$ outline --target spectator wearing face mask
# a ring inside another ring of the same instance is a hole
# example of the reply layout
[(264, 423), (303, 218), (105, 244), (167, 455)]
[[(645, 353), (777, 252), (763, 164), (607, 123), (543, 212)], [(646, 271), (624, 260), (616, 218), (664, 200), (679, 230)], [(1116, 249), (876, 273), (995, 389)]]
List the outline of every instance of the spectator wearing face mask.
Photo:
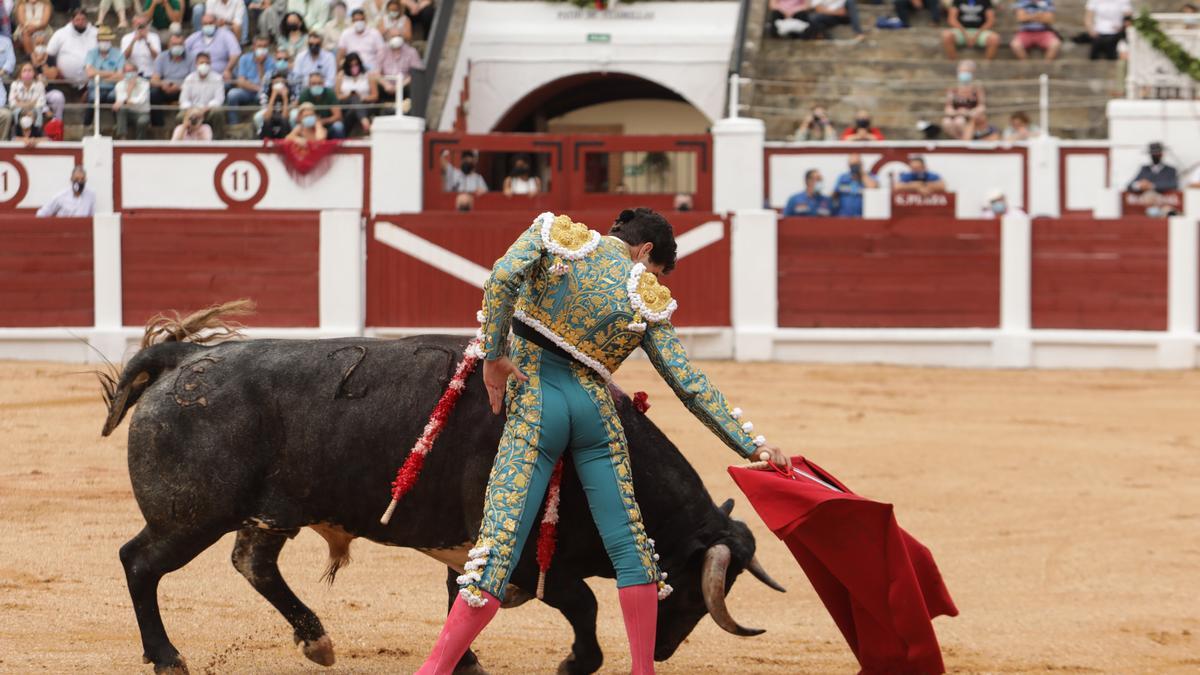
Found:
[(177, 103), (180, 97), (183, 83), (189, 74), (191, 69), (186, 54), (183, 35), (175, 34), (170, 36), (167, 49), (160, 53), (155, 61), (151, 78), (151, 123), (155, 126), (161, 126), (163, 122), (163, 112), (159, 107)]
[(965, 47), (983, 49), (987, 60), (992, 60), (996, 56), (1000, 43), (999, 35), (992, 30), (995, 23), (995, 10), (991, 0), (954, 0), (948, 11), (947, 21), (949, 28), (942, 33), (943, 48), (947, 59), (954, 60), (958, 58), (957, 49)]
[(141, 0), (142, 14), (149, 17), (150, 24), (157, 31), (166, 31), (173, 25), (181, 24), (183, 20), (183, 0)]
[(408, 17), (404, 14), (400, 0), (388, 0), (384, 12), (380, 14), (374, 25), (382, 35), (386, 36), (394, 29), (399, 31), (404, 40), (412, 40), (412, 25)]
[(357, 53), (352, 52), (345, 57), (342, 69), (337, 75), (335, 88), (338, 102), (344, 107), (346, 132), (348, 136), (360, 128), (365, 133), (369, 133), (371, 121), (371, 104), (378, 102), (378, 90), (374, 77), (366, 72)]
[(812, 216), (827, 217), (833, 215), (833, 204), (831, 199), (823, 193), (824, 186), (822, 174), (817, 169), (810, 169), (805, 174), (805, 190), (792, 195), (786, 203), (783, 214), (785, 216)]
[(841, 136), (841, 141), (877, 141), (884, 140), (884, 136), (879, 129), (871, 126), (871, 120), (869, 111), (861, 109), (857, 111), (854, 125), (846, 127)]
[(71, 173), (71, 186), (62, 191), (39, 209), (36, 215), (40, 217), (90, 217), (94, 214), (95, 197), (94, 193), (86, 187), (86, 171), (80, 166), (76, 166)]
[(1148, 150), (1151, 163), (1142, 166), (1137, 174), (1129, 184), (1127, 190), (1136, 194), (1172, 192), (1178, 190), (1179, 184), (1177, 169), (1164, 163), (1164, 145), (1159, 142), (1149, 143)]
[(423, 62), (417, 50), (407, 42), (398, 29), (394, 28), (387, 33), (388, 48), (380, 61), (378, 79), (380, 100), (400, 102), (406, 97), (406, 91), (411, 79), (412, 68), (423, 68)]
[(540, 190), (540, 179), (536, 176), (531, 175), (530, 163), (526, 157), (518, 157), (514, 162), (513, 166), (503, 184), (503, 195), (508, 196), (518, 195), (531, 196), (539, 194)]
[(312, 103), (306, 102), (299, 105), (297, 119), (297, 123), (287, 136), (288, 140), (301, 145), (327, 140), (327, 131)]
[(219, 137), (222, 129), (223, 116), (219, 112), (225, 100), (225, 89), (223, 81), (213, 68), (208, 54), (202, 52), (196, 56), (195, 70), (186, 77), (181, 89), (179, 102), (182, 109), (189, 111), (198, 110), (212, 128), (214, 133)]
[(36, 124), (34, 116), (28, 113), (22, 113), (18, 116), (18, 120), (12, 140), (21, 143), (27, 147), (32, 147), (37, 145), (44, 137), (42, 129)]
[(1002, 190), (996, 189), (989, 193), (982, 215), (986, 218), (1002, 218), (1007, 214), (1012, 214), (1025, 215), (1024, 211), (1018, 207), (1008, 205), (1005, 194)]
[(54, 62), (60, 78), (69, 82), (76, 88), (84, 88), (88, 79), (86, 70), (88, 55), (97, 45), (97, 29), (88, 22), (86, 13), (81, 9), (74, 13), (70, 23), (56, 31), (50, 39), (47, 48), (47, 54)]
[(34, 121), (34, 125), (40, 127), (42, 119), (42, 112), (46, 105), (46, 94), (45, 83), (35, 76), (34, 68), (29, 62), (21, 65), (17, 78), (12, 83), (8, 93), (7, 102), (13, 112), (5, 114), (9, 111), (0, 112), (0, 139), (7, 138), (9, 124), (14, 117), (19, 118), (23, 115), (28, 115)]
[(134, 64), (139, 74), (148, 77), (152, 76), (155, 61), (163, 49), (159, 35), (149, 29), (149, 21), (144, 15), (136, 15), (133, 20), (133, 30), (122, 37), (120, 47), (122, 53), (126, 61)]
[(834, 200), (833, 215), (840, 217), (861, 217), (863, 209), (863, 190), (878, 188), (878, 182), (875, 176), (864, 171), (860, 155), (852, 154), (847, 157), (849, 170), (838, 178), (834, 187)]
[(295, 57), (305, 48), (305, 42), (311, 31), (316, 30), (308, 27), (302, 15), (294, 10), (285, 14), (279, 25), (276, 41), (277, 48), (286, 50), (290, 57)]
[(316, 32), (310, 32), (307, 37), (306, 49), (294, 57), (292, 69), (294, 75), (304, 86), (308, 86), (311, 74), (315, 72), (321, 74), (323, 86), (333, 88), (336, 75), (337, 68), (336, 59), (332, 53), (323, 49), (323, 40), (320, 34)]
[(133, 137), (136, 141), (145, 139), (150, 120), (150, 86), (148, 81), (139, 74), (135, 64), (126, 61), (123, 73), (123, 79), (114, 86), (115, 101), (112, 108), (116, 117), (116, 138), (128, 139), (129, 122), (132, 118), (135, 131)]
[(386, 46), (382, 36), (378, 30), (368, 25), (365, 16), (365, 12), (361, 9), (353, 11), (351, 15), (352, 21), (351, 29), (343, 33), (338, 44), (338, 58), (343, 61), (349, 53), (357, 53), (367, 71), (375, 71), (386, 50)]
[(205, 112), (200, 109), (188, 109), (182, 114), (181, 121), (174, 129), (171, 138), (172, 142), (204, 142), (211, 141), (214, 135), (212, 127), (204, 122)]
[(290, 117), (292, 102), (292, 95), (286, 80), (286, 73), (277, 71), (271, 82), (269, 87), (264, 88), (260, 94), (260, 98), (263, 109), (255, 115), (255, 124), (259, 138), (266, 138), (278, 139), (286, 137), (291, 130)]
[(330, 14), (328, 20), (324, 23), (319, 32), (323, 41), (323, 48), (331, 52), (336, 52), (337, 46), (342, 34), (352, 26), (345, 3), (341, 0), (336, 0), (329, 7)]
[(214, 15), (206, 14), (201, 21), (201, 28), (186, 39), (185, 48), (188, 56), (194, 65), (198, 65), (198, 56), (203, 53), (208, 55), (210, 66), (216, 77), (224, 82), (232, 82), (232, 72), (242, 52), (238, 39), (229, 29), (218, 26)]
[(973, 81), (975, 66), (973, 61), (963, 61), (958, 64), (957, 75), (957, 84), (946, 91), (942, 129), (952, 139), (962, 139), (969, 124), (974, 117), (986, 109), (986, 98), (984, 88)]
[(332, 87), (325, 84), (323, 77), (319, 72), (312, 72), (309, 77), (309, 86), (302, 91), (297, 100), (301, 107), (307, 103), (314, 107), (323, 127), (331, 138), (339, 139), (346, 137), (346, 125), (341, 107), (336, 93)]
[(227, 120), (228, 124), (237, 124), (239, 113), (236, 107), (252, 105), (258, 102), (263, 85), (270, 80), (276, 69), (275, 59), (269, 52), (269, 39), (261, 35), (255, 38), (252, 51), (245, 53), (240, 57), (236, 68), (234, 86), (226, 95), (226, 104), (231, 107), (228, 111)]
[[(114, 33), (108, 26), (100, 26), (97, 35), (97, 46), (90, 51), (86, 59), (85, 72), (89, 81), (88, 86), (87, 103), (94, 103), (97, 99), (103, 103), (112, 103), (114, 99), (114, 88), (116, 83), (121, 80), (125, 61), (123, 54), (113, 45)], [(94, 80), (98, 75), (100, 82), (98, 91)]]
[(829, 117), (824, 106), (814, 106), (808, 116), (804, 118), (791, 137), (791, 140), (800, 141), (829, 141), (836, 140), (837, 133), (833, 123)]
[(456, 195), (455, 202), (455, 209), (460, 212), (469, 212), (473, 210), (474, 206), (474, 194), (470, 193), (460, 193)]
[(33, 38), (48, 29), (53, 12), (53, 8), (49, 0), (25, 0), (18, 3), (13, 17), (18, 25), (13, 32), (13, 41), (20, 44), (24, 53), (32, 54), (34, 46)]
[(893, 189), (897, 192), (914, 192), (924, 195), (945, 192), (946, 188), (944, 181), (940, 175), (927, 169), (924, 159), (918, 156), (912, 156), (909, 161), (909, 171), (900, 174), (899, 178)]
[(476, 170), (477, 154), (468, 150), (462, 153), (459, 167), (455, 167), (450, 160), (450, 154), (448, 150), (444, 150), (441, 156), (441, 160), (443, 171), (443, 190), (449, 192), (483, 194), (489, 190), (486, 181)]

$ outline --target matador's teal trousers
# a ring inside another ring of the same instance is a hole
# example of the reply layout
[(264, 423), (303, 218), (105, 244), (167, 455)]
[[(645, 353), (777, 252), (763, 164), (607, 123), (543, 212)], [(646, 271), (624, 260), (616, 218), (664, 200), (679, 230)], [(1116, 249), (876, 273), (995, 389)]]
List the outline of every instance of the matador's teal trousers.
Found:
[(485, 510), (477, 545), (467, 572), (460, 580), (465, 592), (477, 595), (480, 589), (501, 599), (517, 560), (533, 528), (554, 467), (563, 453), (569, 451), (588, 501), (589, 507), (616, 573), (617, 588), (660, 581), (658, 567), (634, 497), (627, 445), (619, 418), (605, 383), (596, 373), (578, 363), (546, 351), (515, 335), (509, 357), (530, 380), (525, 383), (510, 380), (506, 396), (508, 416), (485, 496)]

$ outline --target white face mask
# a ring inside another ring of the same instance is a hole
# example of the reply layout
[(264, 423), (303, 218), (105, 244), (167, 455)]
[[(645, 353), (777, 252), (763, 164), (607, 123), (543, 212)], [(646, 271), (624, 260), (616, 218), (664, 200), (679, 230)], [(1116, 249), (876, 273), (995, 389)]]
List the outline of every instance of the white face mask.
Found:
[(34, 54), (40, 56), (46, 53), (46, 46), (39, 44), (34, 47)]
[(203, 77), (208, 75), (211, 70), (211, 66), (206, 63), (202, 63), (197, 65), (196, 69), (199, 74)]
[(366, 22), (361, 20), (357, 20), (359, 21), (355, 21), (353, 25), (354, 29), (357, 33), (361, 33), (365, 32), (366, 28)]
[(404, 39), (399, 36), (395, 36), (389, 39), (389, 46), (393, 49), (400, 49), (404, 44)]
[(30, 129), (33, 125), (34, 121), (32, 117), (28, 116), (23, 116), (20, 120), (20, 125), (22, 129)]
[(260, 59), (266, 57), (268, 52), (267, 48), (261, 47), (255, 49), (255, 56)]
[(111, 42), (107, 41), (100, 41), (97, 45), (100, 53), (104, 53), (108, 52), (111, 47)]

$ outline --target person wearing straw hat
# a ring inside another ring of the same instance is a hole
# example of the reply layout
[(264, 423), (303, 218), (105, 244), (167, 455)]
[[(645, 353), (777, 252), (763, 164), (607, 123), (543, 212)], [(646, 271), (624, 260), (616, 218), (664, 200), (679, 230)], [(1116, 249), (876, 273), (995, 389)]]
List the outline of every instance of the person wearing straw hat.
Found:
[(121, 51), (114, 46), (115, 35), (111, 28), (102, 25), (97, 30), (97, 44), (88, 54), (85, 61), (85, 72), (88, 79), (87, 103), (92, 104), (97, 100), (96, 80), (99, 76), (99, 102), (104, 103), (113, 103), (115, 99), (114, 89), (116, 83), (122, 79), (125, 58)]
[[(690, 361), (669, 319), (678, 305), (658, 277), (672, 271), (676, 262), (676, 243), (668, 220), (648, 208), (621, 211), (606, 237), (565, 215), (541, 213), (496, 263), (485, 285), (479, 329), (464, 358), (465, 365), (483, 359), (483, 377), (493, 414), (506, 410), (507, 419), (484, 498), (484, 513), (477, 540), (458, 579), (460, 589), (439, 638), (419, 674), (450, 674), (472, 641), (494, 617), (548, 488), (545, 523), (556, 522), (559, 463), (572, 460), (615, 574), (635, 675), (652, 674), (658, 603), (673, 591), (644, 526), (634, 493), (628, 446), (608, 387), (612, 374), (635, 349), (641, 348), (666, 382), (696, 417), (741, 457), (768, 459), (785, 468), (790, 462), (780, 449), (770, 444)], [(396, 480), (403, 484), (408, 461)]]

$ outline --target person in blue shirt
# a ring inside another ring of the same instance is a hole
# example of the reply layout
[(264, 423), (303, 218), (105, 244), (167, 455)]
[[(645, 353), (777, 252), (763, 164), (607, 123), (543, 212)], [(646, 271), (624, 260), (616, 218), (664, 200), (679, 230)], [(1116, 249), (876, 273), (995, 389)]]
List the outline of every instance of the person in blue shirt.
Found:
[(940, 193), (946, 191), (946, 186), (940, 175), (927, 169), (924, 159), (919, 156), (914, 156), (909, 159), (909, 171), (900, 174), (898, 182), (894, 187), (895, 192), (917, 192), (921, 194)]
[(798, 193), (790, 197), (783, 212), (783, 216), (816, 216), (827, 217), (832, 215), (833, 207), (831, 199), (822, 193), (823, 185), (822, 177), (819, 171), (815, 169), (809, 169), (805, 175), (806, 190)]
[(113, 46), (114, 34), (110, 27), (102, 26), (97, 31), (97, 46), (89, 51), (85, 59), (85, 71), (88, 81), (87, 103), (95, 102), (95, 78), (99, 76), (100, 102), (112, 104), (115, 100), (114, 89), (116, 82), (122, 80), (125, 58), (121, 51)]
[(227, 92), (226, 104), (231, 107), (227, 114), (227, 120), (230, 125), (238, 123), (239, 112), (235, 107), (253, 105), (258, 103), (263, 85), (270, 82), (275, 73), (276, 68), (275, 59), (270, 53), (268, 36), (260, 35), (255, 38), (252, 51), (246, 52), (239, 57), (235, 71), (235, 86)]
[(876, 177), (864, 171), (860, 154), (850, 154), (848, 158), (849, 171), (839, 176), (834, 187), (833, 198), (834, 202), (833, 215), (841, 217), (861, 217), (863, 206), (863, 189), (873, 189), (878, 187), (878, 182)]

